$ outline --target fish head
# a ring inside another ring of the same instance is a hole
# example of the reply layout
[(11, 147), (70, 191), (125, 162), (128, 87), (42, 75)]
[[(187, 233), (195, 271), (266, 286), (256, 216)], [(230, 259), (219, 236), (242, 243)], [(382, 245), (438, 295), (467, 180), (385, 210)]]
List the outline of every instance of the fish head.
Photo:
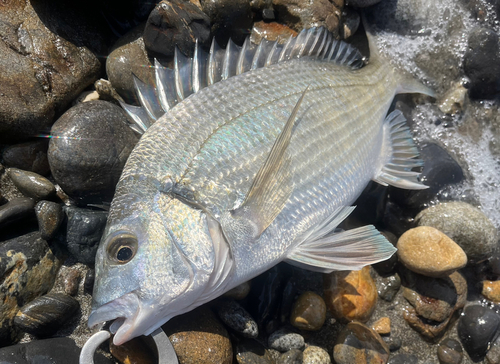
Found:
[(209, 286), (218, 283), (218, 278), (214, 279), (213, 275), (220, 276), (213, 270), (216, 266), (216, 245), (212, 237), (210, 220), (202, 210), (194, 208), (164, 192), (151, 188), (149, 193), (144, 193), (144, 183), (140, 194), (138, 188), (130, 189), (124, 194), (117, 191), (111, 207), (107, 225), (96, 256), (96, 278), (93, 295), (92, 311), (88, 323), (90, 327), (102, 322), (114, 320), (110, 328), (112, 332), (116, 331), (113, 341), (118, 346), (136, 336), (148, 335), (174, 316), (191, 310), (212, 298)]

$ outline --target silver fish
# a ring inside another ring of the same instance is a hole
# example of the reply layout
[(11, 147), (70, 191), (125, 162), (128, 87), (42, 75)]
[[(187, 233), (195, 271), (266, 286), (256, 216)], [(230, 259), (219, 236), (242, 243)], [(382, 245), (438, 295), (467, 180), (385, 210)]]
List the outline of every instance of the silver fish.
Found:
[(135, 120), (134, 129), (145, 132), (129, 158), (117, 187), (106, 227), (96, 258), (96, 280), (89, 326), (115, 319), (110, 329), (117, 332), (113, 340), (117, 346), (139, 335), (148, 335), (174, 316), (187, 312), (267, 270), (282, 260), (314, 271), (353, 270), (389, 258), (396, 251), (372, 225), (338, 233), (335, 229), (353, 210), (352, 204), (370, 180), (410, 189), (426, 188), (411, 169), (422, 165), (403, 116), (397, 111), (386, 115), (396, 93), (419, 92), (432, 95), (432, 91), (415, 81), (400, 75), (371, 48), (371, 60), (366, 66), (360, 53), (350, 45), (337, 41), (326, 30), (313, 28), (303, 32), (283, 45), (264, 41), (256, 48), (247, 41), (241, 48), (230, 42), (226, 50), (218, 50), (214, 41), (210, 54), (204, 54), (198, 46), (192, 60), (177, 53), (174, 70), (167, 70), (158, 65), (156, 91), (137, 81), (142, 107), (124, 106)]

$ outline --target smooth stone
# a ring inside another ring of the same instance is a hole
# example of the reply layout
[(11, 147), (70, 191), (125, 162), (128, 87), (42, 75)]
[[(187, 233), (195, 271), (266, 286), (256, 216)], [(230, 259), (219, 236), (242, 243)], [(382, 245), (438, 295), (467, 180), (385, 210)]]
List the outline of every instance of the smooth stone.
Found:
[(307, 291), (300, 295), (293, 305), (290, 322), (296, 328), (309, 331), (318, 331), (323, 325), (326, 318), (326, 305), (322, 297), (315, 293), (310, 291)]
[(389, 349), (380, 336), (374, 331), (363, 324), (358, 322), (350, 322), (340, 333), (334, 346), (333, 355), (336, 364), (353, 364), (376, 363), (387, 363), (389, 355)]
[(14, 323), (21, 331), (26, 332), (39, 337), (49, 336), (62, 327), (73, 315), (79, 307), (79, 302), (75, 299), (68, 295), (59, 293), (50, 293), (37, 298), (25, 305), (19, 310), (14, 319)]
[(114, 358), (118, 360), (119, 363), (130, 364), (158, 364), (158, 360), (155, 355), (152, 351), (150, 345), (149, 347), (142, 337), (137, 337), (121, 345), (117, 346), (113, 344), (111, 340), (110, 341), (109, 349)]
[(370, 274), (370, 267), (366, 266), (359, 271), (340, 271), (324, 275), (324, 294), (326, 305), (334, 317), (343, 322), (355, 320), (362, 322), (368, 321), (375, 308), (377, 299), (377, 289), (374, 281)]
[(391, 321), (389, 317), (383, 317), (378, 320), (372, 324), (371, 328), (380, 335), (383, 335), (390, 334), (391, 330)]
[(392, 334), (389, 336), (383, 336), (382, 338), (388, 347), (390, 351), (390, 352), (394, 352), (400, 349), (402, 345), (402, 340), (397, 336), (393, 336)]
[(331, 364), (331, 361), (330, 356), (326, 350), (320, 347), (310, 345), (312, 346), (307, 346), (303, 353), (303, 364)]
[(10, 168), (6, 171), (16, 187), (27, 197), (37, 200), (50, 199), (54, 197), (56, 193), (56, 190), (54, 184), (44, 177), (36, 173), (22, 170), (15, 168)]
[(39, 202), (35, 206), (35, 213), (37, 218), (39, 229), (42, 239), (47, 240), (52, 239), (60, 226), (64, 219), (64, 215), (62, 207), (59, 203), (44, 200)]
[(49, 139), (39, 139), (41, 140), (32, 141), (11, 145), (5, 148), (2, 154), (2, 163), (7, 167), (11, 167), (18, 168), (22, 170), (30, 171), (44, 176), (50, 174), (50, 167), (48, 163), (47, 154)]
[(290, 36), (295, 37), (298, 33), (294, 30), (284, 25), (274, 22), (269, 23), (262, 21), (254, 23), (250, 37), (250, 41), (255, 44), (259, 44), (264, 39), (271, 41), (277, 41), (281, 44), (285, 42)]
[(179, 359), (179, 364), (197, 364), (201, 363), (212, 364), (231, 364), (233, 356), (232, 346), (227, 331), (212, 311), (207, 308), (202, 306), (190, 312), (173, 318), (162, 327), (169, 338)]
[(495, 312), (489, 308), (478, 305), (472, 305), (465, 308), (457, 326), (457, 331), (460, 341), (472, 360), (475, 361), (483, 360), (491, 344), (496, 338), (498, 336), (500, 325), (500, 316)]
[(339, 36), (339, 30), (341, 10), (343, 7), (343, 1), (336, 0), (332, 2), (328, 1), (314, 0), (300, 0), (291, 2), (288, 0), (271, 0), (277, 15), (277, 22), (284, 24), (297, 31), (310, 28), (314, 26), (323, 26), (337, 37)]
[(45, 241), (41, 239), (39, 233), (35, 232), (2, 242), (0, 246), (0, 275), (1, 279), (0, 284), (0, 317), (0, 343), (5, 346), (18, 340), (21, 334), (18, 328), (14, 326), (14, 318), (20, 308), (37, 297), (47, 293), (52, 287), (61, 263), (54, 255)]
[(485, 297), (489, 300), (495, 303), (500, 303), (500, 281), (488, 281), (486, 280), (482, 282), (482, 295)]
[(149, 16), (144, 29), (143, 38), (146, 49), (148, 53), (166, 60), (173, 60), (175, 48), (178, 48), (185, 56), (192, 57), (194, 52), (195, 40), (206, 50), (210, 49), (211, 40), (210, 27), (210, 19), (202, 10), (192, 3), (180, 0), (170, 0), (166, 1), (161, 1), (153, 10)]
[(80, 272), (76, 269), (68, 269), (64, 274), (63, 280), (64, 292), (70, 296), (74, 296), (78, 293), (79, 285), (81, 278)]
[(470, 97), (476, 99), (493, 98), (500, 90), (499, 81), (500, 83), (500, 56), (499, 37), (493, 29), (478, 27), (471, 31), (469, 35), (467, 52), (464, 55), (463, 68), (466, 75), (470, 81)]
[(424, 162), (420, 177), (429, 188), (422, 190), (409, 190), (392, 187), (390, 189), (391, 199), (404, 207), (412, 209), (421, 209), (429, 204), (436, 196), (446, 186), (457, 184), (464, 180), (464, 174), (462, 169), (455, 159), (453, 159), (447, 151), (440, 146), (434, 143), (426, 143), (419, 148), (420, 157)]
[(220, 301), (216, 306), (216, 310), (221, 321), (230, 328), (242, 336), (250, 338), (256, 338), (259, 333), (257, 324), (251, 316), (240, 304), (233, 300), (228, 301)]
[(390, 359), (388, 363), (389, 364), (419, 364), (419, 361), (417, 356), (412, 354), (398, 354)]
[(305, 343), (303, 336), (299, 334), (292, 332), (285, 328), (276, 331), (269, 336), (268, 340), (268, 344), (270, 348), (277, 350), (281, 352), (285, 352), (294, 349), (301, 349), (304, 347)]
[(388, 302), (392, 302), (394, 298), (399, 291), (401, 287), (401, 280), (400, 276), (396, 272), (396, 274), (390, 276), (384, 277), (378, 277), (377, 280), (378, 293), (379, 297)]
[(420, 226), (431, 226), (441, 231), (460, 246), (465, 252), (469, 261), (475, 263), (481, 261), (490, 257), (497, 246), (498, 238), (497, 230), (485, 214), (477, 208), (469, 204), (463, 202), (453, 201), (439, 204), (428, 208), (420, 212), (415, 218), (416, 223)]
[(95, 280), (95, 269), (89, 269), (86, 274), (85, 276), (84, 285), (84, 291), (90, 294), (92, 293)]
[(275, 362), (268, 350), (258, 342), (252, 339), (245, 339), (238, 342), (235, 349), (236, 353), (236, 362), (239, 364), (275, 364)]
[(277, 360), (276, 359), (276, 364), (303, 364), (303, 352), (297, 349), (293, 349), (281, 354)]
[(67, 249), (78, 262), (92, 266), (94, 265), (96, 252), (107, 221), (107, 212), (80, 208), (71, 206), (64, 207), (67, 217), (67, 233), (66, 235)]
[(34, 213), (34, 207), (35, 203), (33, 199), (21, 197), (22, 198), (15, 198), (0, 207), (0, 228), (1, 228), (16, 222), (32, 216)]
[(84, 204), (95, 203), (100, 204), (104, 201), (111, 201), (117, 183), (125, 163), (132, 149), (138, 140), (137, 136), (127, 124), (127, 117), (124, 110), (114, 104), (103, 101), (92, 101), (76, 105), (64, 113), (52, 126), (51, 133), (54, 138), (50, 139), (48, 155), (49, 161), (54, 179), (67, 194), (78, 202)]
[(225, 297), (232, 298), (237, 300), (241, 300), (247, 297), (250, 291), (251, 285), (251, 281), (247, 281), (235, 287), (223, 295)]
[(343, 39), (347, 39), (354, 35), (358, 29), (361, 21), (360, 16), (358, 12), (349, 7), (344, 7), (342, 17), (343, 23), (341, 29), (341, 35)]
[[(26, 343), (0, 348), (0, 363), (5, 364), (58, 364), (79, 363), (79, 358), (81, 350), (71, 338), (64, 337), (40, 340), (36, 340)], [(94, 364), (112, 364), (115, 362), (107, 358), (101, 353), (97, 352), (94, 356)]]
[(466, 302), (467, 292), (467, 283), (465, 279), (459, 272), (455, 272), (446, 278), (431, 278), (407, 271), (405, 277), (406, 285), (403, 289), (403, 295), (410, 304), (403, 312), (403, 316), (410, 326), (424, 337), (425, 339), (433, 342), (438, 340), (446, 331), (453, 317), (454, 313), (463, 308)]
[(417, 273), (431, 277), (441, 277), (446, 276), (459, 269), (464, 267), (467, 263), (467, 256), (461, 247), (437, 229), (426, 226), (419, 226), (404, 233), (399, 239), (397, 245), (397, 252), (399, 260), (409, 269)]
[(144, 44), (143, 35), (145, 24), (140, 24), (131, 30), (117, 41), (113, 46), (109, 55), (106, 61), (106, 74), (113, 87), (120, 96), (124, 99), (126, 103), (139, 105), (139, 101), (136, 95), (133, 74), (142, 81), (150, 85), (155, 84), (154, 66), (152, 62), (149, 58)]
[(463, 360), (463, 352), (461, 344), (457, 340), (449, 338), (447, 338), (440, 342), (437, 350), (437, 354), (440, 364), (460, 364)]

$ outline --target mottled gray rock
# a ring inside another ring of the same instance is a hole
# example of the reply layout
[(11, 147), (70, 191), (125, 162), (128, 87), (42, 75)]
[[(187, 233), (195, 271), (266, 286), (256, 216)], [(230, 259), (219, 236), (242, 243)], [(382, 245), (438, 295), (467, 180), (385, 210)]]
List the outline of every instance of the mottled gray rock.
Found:
[(331, 364), (331, 361), (330, 356), (326, 350), (320, 347), (311, 345), (306, 348), (303, 353), (303, 364)]
[(216, 307), (217, 312), (222, 322), (235, 331), (245, 337), (252, 338), (256, 338), (258, 335), (258, 327), (256, 322), (251, 316), (240, 304), (233, 300), (228, 301), (223, 301), (218, 303)]
[(67, 249), (77, 261), (88, 265), (93, 266), (98, 245), (105, 227), (107, 216), (107, 212), (71, 207), (64, 207), (67, 217)]
[(64, 217), (62, 206), (58, 203), (50, 201), (39, 201), (35, 207), (35, 211), (38, 223), (39, 229), (42, 239), (48, 240), (52, 239), (63, 221)]
[(59, 293), (49, 293), (49, 294), (38, 297), (21, 308), (14, 319), (14, 323), (21, 331), (26, 332), (39, 337), (45, 337), (51, 335), (59, 329), (71, 318), (78, 308), (79, 304), (77, 300), (68, 295)]
[(50, 140), (48, 156), (53, 176), (65, 193), (78, 202), (83, 204), (94, 203), (99, 204), (105, 201), (110, 201), (114, 193), (115, 187), (127, 159), (138, 138), (126, 123), (127, 117), (123, 109), (111, 103), (103, 101), (91, 101), (76, 105), (63, 114), (52, 127), (51, 133), (55, 138)]
[(18, 221), (34, 215), (34, 208), (35, 202), (30, 198), (15, 198), (0, 207), (0, 227), (4, 227)]
[(293, 349), (291, 350), (286, 352), (280, 355), (280, 357), (276, 360), (276, 364), (303, 364), (303, 352), (297, 349)]
[(236, 346), (235, 352), (236, 356), (236, 360), (238, 364), (274, 364), (275, 362), (267, 349), (255, 340), (250, 339), (246, 339), (239, 342)]
[(52, 182), (51, 182), (46, 178), (36, 173), (28, 171), (24, 171), (16, 168), (8, 168), (7, 173), (18, 190), (22, 192), (26, 196), (32, 198), (36, 201), (44, 199), (50, 199), (56, 196), (56, 189)]
[(493, 224), (483, 212), (471, 205), (463, 202), (453, 202), (441, 203), (421, 211), (415, 218), (416, 223), (420, 226), (430, 226), (439, 230), (448, 236), (462, 248), (467, 255), (469, 262), (477, 262), (489, 258), (497, 247), (498, 241), (497, 231)]
[(1, 279), (0, 284), (0, 317), (0, 341), (4, 346), (14, 342), (20, 338), (20, 331), (14, 325), (14, 317), (20, 308), (37, 297), (48, 292), (53, 287), (57, 272), (60, 266), (60, 262), (54, 255), (45, 241), (41, 239), (39, 233), (31, 233), (20, 237), (3, 242), (0, 246), (0, 275)]
[(301, 349), (305, 346), (304, 338), (299, 334), (290, 331), (286, 329), (280, 329), (271, 334), (268, 339), (268, 344), (270, 348), (283, 352), (288, 351), (292, 349)]
[(43, 175), (48, 175), (50, 172), (47, 156), (47, 152), (49, 140), (47, 139), (39, 139), (39, 140), (16, 144), (6, 147), (2, 154), (2, 163), (7, 167), (12, 167), (37, 173)]

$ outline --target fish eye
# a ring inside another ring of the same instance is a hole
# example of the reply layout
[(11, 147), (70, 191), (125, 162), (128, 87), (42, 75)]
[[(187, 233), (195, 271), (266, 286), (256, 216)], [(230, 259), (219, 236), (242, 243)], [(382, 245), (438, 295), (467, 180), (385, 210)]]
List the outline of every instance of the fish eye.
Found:
[(136, 236), (131, 234), (125, 233), (113, 237), (108, 246), (107, 251), (109, 258), (113, 261), (118, 264), (124, 264), (129, 262), (135, 255), (137, 251), (138, 243)]

